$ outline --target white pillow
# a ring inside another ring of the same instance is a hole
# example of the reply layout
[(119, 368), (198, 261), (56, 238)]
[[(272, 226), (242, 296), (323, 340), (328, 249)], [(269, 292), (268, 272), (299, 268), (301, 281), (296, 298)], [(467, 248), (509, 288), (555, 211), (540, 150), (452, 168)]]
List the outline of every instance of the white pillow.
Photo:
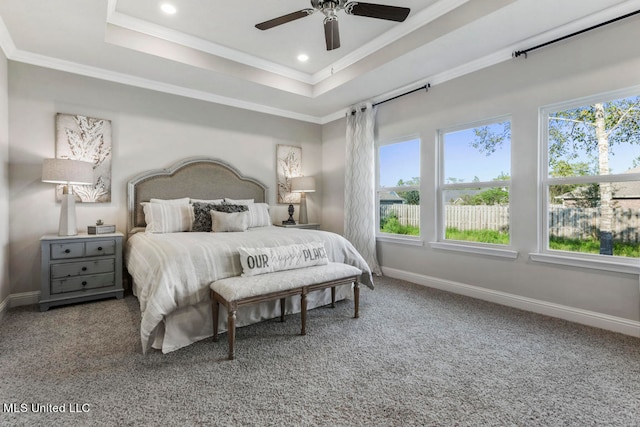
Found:
[(254, 203), (254, 199), (233, 199), (225, 198), (224, 200), (226, 204), (246, 205), (250, 205)]
[(269, 212), (269, 205), (265, 203), (254, 203), (247, 205), (250, 219), (249, 222), (249, 228), (256, 227), (271, 226), (271, 220)]
[(250, 276), (278, 271), (295, 269), (318, 265), (323, 265), (328, 263), (328, 257), (323, 242), (308, 242), (310, 243), (296, 244), (276, 247), (248, 248), (242, 247), (238, 248), (241, 263), (243, 270), (242, 276)]
[(189, 199), (190, 198), (186, 197), (185, 198), (173, 199), (160, 199), (154, 198), (150, 199), (150, 203), (174, 204), (189, 204)]
[(141, 203), (145, 217), (146, 225), (146, 231), (154, 233), (166, 233), (190, 231), (194, 220), (193, 210), (191, 204), (176, 204), (154, 203)]
[(199, 203), (216, 204), (216, 205), (224, 203), (224, 199), (214, 199), (210, 200), (200, 199), (195, 199), (191, 198), (190, 201), (192, 203)]
[(249, 216), (248, 211), (230, 213), (214, 211), (211, 211), (212, 221), (212, 232), (231, 232), (246, 231), (249, 225)]

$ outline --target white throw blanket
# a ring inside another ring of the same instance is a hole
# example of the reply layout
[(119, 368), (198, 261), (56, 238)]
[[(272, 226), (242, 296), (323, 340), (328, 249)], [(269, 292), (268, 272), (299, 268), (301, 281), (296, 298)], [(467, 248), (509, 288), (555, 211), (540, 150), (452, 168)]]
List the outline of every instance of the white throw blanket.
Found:
[(363, 271), (361, 282), (373, 290), (373, 284), (370, 269), (362, 257), (344, 237), (334, 233), (313, 230), (291, 229), (276, 227), (262, 227), (243, 232), (219, 233), (206, 233), (192, 232), (157, 234), (147, 233), (137, 233), (128, 239), (125, 252), (126, 266), (134, 281), (136, 294), (139, 300), (142, 314), (141, 327), (142, 348), (145, 353), (151, 346), (156, 329), (167, 315), (180, 308), (209, 300), (209, 286), (211, 282), (227, 277), (238, 276), (243, 272), (237, 247), (275, 247), (285, 245), (322, 241), (325, 246), (329, 260), (355, 266)]

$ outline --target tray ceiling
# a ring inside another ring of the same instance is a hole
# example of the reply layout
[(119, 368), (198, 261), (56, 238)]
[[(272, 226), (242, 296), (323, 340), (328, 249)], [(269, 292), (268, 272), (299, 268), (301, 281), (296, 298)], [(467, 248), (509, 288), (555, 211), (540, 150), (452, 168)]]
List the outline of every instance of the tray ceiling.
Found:
[[(402, 23), (339, 13), (341, 48), (326, 52), (321, 12), (265, 31), (256, 29), (255, 24), (292, 12), (311, 7), (307, 0), (237, 0), (230, 2), (182, 0), (4, 0), (0, 4), (0, 45), (9, 59), (180, 95), (317, 123), (325, 123), (341, 116), (347, 106), (366, 100), (379, 100), (430, 82), (433, 86), (463, 74), (510, 59), (513, 52), (640, 9), (639, 0), (440, 0), (376, 0), (372, 2), (411, 8), (410, 16)], [(162, 3), (171, 3), (178, 11), (169, 16), (159, 9)], [(309, 57), (305, 63), (296, 59), (301, 53)]]

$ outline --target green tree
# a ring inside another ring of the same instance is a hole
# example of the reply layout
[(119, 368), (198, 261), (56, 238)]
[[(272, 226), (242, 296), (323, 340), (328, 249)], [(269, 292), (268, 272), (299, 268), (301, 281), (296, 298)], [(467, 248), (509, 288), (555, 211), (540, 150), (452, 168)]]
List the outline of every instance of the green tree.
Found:
[[(405, 200), (407, 204), (414, 205), (420, 205), (420, 195), (419, 191), (415, 190), (410, 190), (408, 191), (396, 191), (396, 194), (400, 197)], [(414, 177), (407, 181), (400, 179), (397, 185), (398, 187), (409, 186), (420, 186), (420, 177)]]
[[(610, 174), (609, 157), (615, 154), (615, 147), (621, 144), (640, 144), (640, 95), (604, 103), (597, 103), (554, 113), (549, 115), (549, 169), (562, 176), (587, 175), (591, 169), (601, 175)], [(601, 210), (600, 243), (600, 254), (613, 255), (612, 222), (613, 208), (611, 183), (603, 182), (592, 188), (597, 188), (596, 200)], [(492, 131), (486, 126), (475, 131), (476, 139), (471, 145), (488, 155), (496, 151), (510, 134), (510, 127), (507, 122), (500, 132)], [(586, 155), (591, 163), (586, 165), (581, 159)], [(555, 191), (562, 191), (564, 186), (556, 186)]]
[[(473, 195), (463, 195), (460, 197), (463, 205), (497, 205), (495, 204), (503, 205), (509, 203), (509, 193), (506, 187), (494, 187), (485, 190)], [(501, 172), (499, 176), (493, 179), (493, 181), (505, 181), (510, 180), (510, 176), (504, 172)], [(474, 182), (478, 181), (478, 177), (474, 177)]]
[[(609, 158), (615, 154), (615, 147), (621, 144), (640, 144), (640, 95), (604, 103), (597, 103), (555, 113), (549, 115), (549, 168), (554, 171), (562, 161), (578, 159), (585, 155), (590, 159), (598, 175), (610, 175)], [(613, 191), (612, 182), (601, 182), (597, 188), (601, 219), (600, 224), (600, 253), (604, 255), (613, 255), (613, 235), (612, 231), (613, 205), (612, 197)]]

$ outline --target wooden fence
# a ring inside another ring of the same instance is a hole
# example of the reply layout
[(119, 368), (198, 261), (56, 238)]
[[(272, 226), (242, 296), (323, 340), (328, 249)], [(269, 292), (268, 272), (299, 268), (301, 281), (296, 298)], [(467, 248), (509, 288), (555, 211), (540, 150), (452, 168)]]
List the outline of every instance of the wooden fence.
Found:
[[(445, 221), (447, 227), (454, 227), (460, 230), (473, 230), (484, 229), (504, 231), (509, 231), (509, 208), (505, 206), (493, 205), (489, 206), (447, 205), (445, 209)], [(583, 240), (592, 237), (597, 238), (599, 230), (599, 208), (580, 208), (574, 207), (552, 206), (549, 212), (550, 235)], [(614, 209), (614, 216), (612, 220), (614, 239), (622, 242), (635, 243), (640, 242), (640, 209)], [(420, 226), (419, 205), (396, 204), (380, 206), (380, 219), (393, 215), (397, 217), (401, 225)], [(534, 227), (533, 220), (529, 220)]]

